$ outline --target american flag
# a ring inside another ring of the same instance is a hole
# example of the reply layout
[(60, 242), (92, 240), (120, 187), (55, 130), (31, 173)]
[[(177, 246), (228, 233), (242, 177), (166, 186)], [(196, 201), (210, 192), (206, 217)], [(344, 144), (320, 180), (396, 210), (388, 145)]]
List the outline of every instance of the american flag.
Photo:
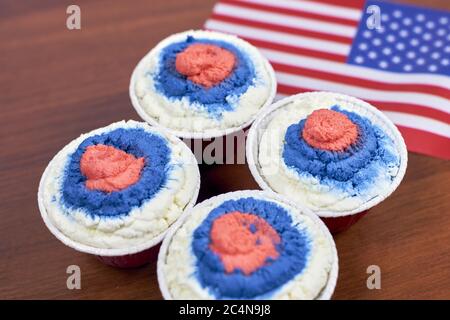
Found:
[(404, 137), (409, 150), (450, 160), (450, 16), (449, 12), (377, 0), (341, 0), (337, 1), (329, 0), (310, 1), (298, 0), (222, 0), (215, 5), (212, 15), (205, 23), (206, 29), (235, 34), (257, 46), (270, 61), (275, 69), (278, 82), (278, 97), (314, 90), (333, 91), (356, 96), (369, 102), (384, 112), (398, 126)]

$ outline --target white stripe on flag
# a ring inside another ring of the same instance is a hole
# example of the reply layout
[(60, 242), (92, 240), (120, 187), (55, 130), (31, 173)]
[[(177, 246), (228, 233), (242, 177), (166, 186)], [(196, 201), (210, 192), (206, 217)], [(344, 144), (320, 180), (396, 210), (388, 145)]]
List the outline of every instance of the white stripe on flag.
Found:
[(206, 22), (205, 28), (239, 35), (241, 36), (263, 41), (269, 41), (275, 43), (316, 50), (332, 53), (344, 56), (348, 56), (350, 49), (350, 45), (347, 45), (325, 40), (318, 40), (313, 38), (288, 34), (286, 33), (271, 31), (259, 28), (249, 27), (231, 23), (227, 23), (211, 19)]
[(397, 125), (402, 126), (419, 130), (426, 131), (448, 138), (450, 138), (450, 125), (440, 121), (420, 116), (398, 112), (388, 111), (382, 111)]
[[(420, 84), (441, 87), (450, 90), (450, 82), (449, 77), (435, 74), (404, 74), (378, 70), (369, 68), (361, 67), (354, 65), (346, 64), (300, 55), (292, 54), (275, 50), (260, 48), (261, 53), (268, 59), (273, 62), (294, 66), (308, 68), (340, 75), (351, 76), (367, 80), (371, 80), (394, 84)], [(449, 108), (446, 112), (450, 112)]]
[(346, 26), (339, 24), (321, 21), (308, 18), (290, 16), (277, 13), (272, 13), (255, 9), (244, 8), (227, 4), (220, 3), (215, 6), (214, 11), (215, 13), (248, 20), (276, 24), (280, 26), (297, 28), (319, 32), (351, 38), (355, 37), (357, 27)]
[(371, 89), (350, 85), (344, 84), (297, 75), (290, 74), (282, 72), (277, 72), (276, 75), (279, 84), (283, 84), (289, 86), (296, 86), (313, 90), (341, 92), (350, 95), (356, 96), (360, 98), (375, 101), (406, 103), (417, 104), (445, 112), (449, 112), (450, 108), (450, 101), (444, 98), (428, 94), (411, 92), (391, 91), (387, 91)]
[(300, 1), (272, 0), (246, 0), (241, 2), (260, 4), (264, 4), (276, 7), (301, 11), (331, 16), (341, 18), (343, 17), (350, 20), (359, 21), (361, 14), (361, 10), (356, 9), (352, 8), (346, 8), (342, 6), (321, 3), (310, 1)]

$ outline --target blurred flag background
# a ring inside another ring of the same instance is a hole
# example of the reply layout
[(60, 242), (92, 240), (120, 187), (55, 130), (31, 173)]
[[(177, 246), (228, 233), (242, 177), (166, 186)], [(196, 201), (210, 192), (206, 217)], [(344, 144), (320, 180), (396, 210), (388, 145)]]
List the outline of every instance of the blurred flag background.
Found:
[(256, 45), (270, 61), (276, 72), (278, 83), (278, 98), (300, 92), (317, 90), (338, 92), (358, 97), (371, 103), (380, 109), (398, 126), (404, 137), (409, 150), (450, 160), (450, 12), (376, 0), (341, 0), (337, 1), (327, 0), (314, 1), (294, 0), (222, 0), (215, 5), (212, 15), (205, 23), (205, 28), (237, 35)]

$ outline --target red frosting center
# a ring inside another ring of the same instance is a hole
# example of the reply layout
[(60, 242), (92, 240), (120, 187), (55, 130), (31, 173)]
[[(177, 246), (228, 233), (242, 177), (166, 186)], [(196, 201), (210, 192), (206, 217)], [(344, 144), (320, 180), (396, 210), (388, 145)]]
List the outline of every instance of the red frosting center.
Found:
[(306, 120), (305, 125), (301, 134), (304, 140), (313, 147), (325, 150), (336, 151), (341, 151), (357, 141), (358, 135), (358, 127), (345, 115), (339, 112), (327, 109), (320, 109), (313, 112)]
[(81, 158), (80, 167), (82, 174), (87, 177), (86, 186), (88, 189), (109, 192), (118, 191), (126, 188), (134, 184), (139, 180), (142, 169), (145, 163), (144, 158), (137, 158), (132, 155), (114, 147), (100, 144), (87, 147)]
[(214, 221), (211, 230), (211, 240), (210, 249), (219, 256), (224, 266), (227, 273), (231, 273), (236, 269), (240, 269), (244, 274), (249, 275), (260, 267), (264, 266), (268, 258), (276, 259), (279, 255), (276, 246), (280, 242), (280, 238), (277, 232), (263, 219), (255, 215), (251, 214), (234, 211), (221, 216)]
[(203, 86), (209, 88), (221, 82), (232, 72), (236, 59), (233, 53), (216, 45), (196, 43), (191, 45), (181, 52), (176, 57), (176, 70), (195, 83)]

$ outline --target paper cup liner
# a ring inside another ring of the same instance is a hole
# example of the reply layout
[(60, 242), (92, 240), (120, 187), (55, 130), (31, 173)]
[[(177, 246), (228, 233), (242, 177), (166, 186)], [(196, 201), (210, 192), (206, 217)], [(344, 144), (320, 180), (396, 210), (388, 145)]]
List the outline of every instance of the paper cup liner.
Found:
[(264, 190), (274, 191), (268, 184), (262, 176), (258, 158), (259, 154), (259, 144), (263, 133), (278, 111), (289, 103), (295, 101), (306, 98), (323, 96), (328, 98), (332, 97), (338, 102), (346, 103), (346, 109), (353, 111), (363, 116), (382, 129), (393, 141), (400, 158), (400, 166), (396, 176), (388, 189), (353, 210), (347, 211), (341, 211), (323, 210), (313, 211), (324, 220), (332, 233), (336, 233), (344, 230), (348, 228), (366, 214), (367, 210), (375, 206), (381, 202), (394, 192), (401, 182), (405, 174), (407, 165), (408, 157), (406, 146), (402, 136), (396, 126), (380, 111), (368, 103), (359, 99), (346, 95), (330, 92), (306, 92), (287, 97), (278, 101), (261, 112), (250, 129), (247, 137), (246, 152), (247, 161), (252, 175), (259, 186)]
[(330, 217), (326, 218), (324, 217), (320, 217), (332, 234), (336, 234), (344, 231), (348, 229), (365, 215), (368, 213), (368, 210), (349, 215), (338, 217)]
[[(138, 267), (156, 260), (160, 245), (164, 237), (176, 221), (166, 230), (153, 238), (138, 245), (125, 248), (100, 248), (81, 243), (73, 240), (67, 236), (54, 225), (46, 210), (43, 199), (44, 183), (47, 177), (50, 168), (54, 159), (52, 159), (47, 166), (41, 178), (37, 195), (39, 208), (41, 216), (46, 226), (53, 235), (65, 245), (78, 251), (96, 256), (101, 261), (108, 265), (123, 268), (129, 268)], [(200, 175), (198, 165), (195, 166), (197, 184), (191, 199), (178, 219), (182, 218), (195, 204), (198, 197), (200, 186)], [(187, 146), (181, 142), (182, 147), (191, 154), (191, 160), (192, 164), (196, 163), (195, 157)], [(180, 140), (171, 135), (170, 139)], [(159, 130), (152, 128), (157, 133)], [(168, 133), (163, 134), (167, 136)]]
[[(138, 75), (145, 69), (145, 64), (152, 51), (168, 44), (171, 37), (193, 31), (192, 30), (170, 36), (162, 41), (142, 58), (136, 66), (132, 73), (129, 88), (129, 94), (132, 105), (140, 117), (149, 124), (178, 137), (186, 139), (209, 139), (228, 135), (243, 129), (251, 125), (261, 111), (262, 110), (271, 105), (275, 97), (277, 89), (277, 83), (275, 73), (272, 66), (266, 58), (261, 55), (261, 59), (264, 61), (265, 67), (271, 79), (271, 86), (269, 95), (266, 101), (255, 114), (244, 123), (238, 126), (221, 129), (206, 129), (201, 131), (177, 130), (161, 124), (144, 110), (135, 92), (135, 86)], [(257, 50), (254, 46), (244, 40), (239, 38), (240, 39)], [(226, 35), (219, 32), (207, 31), (211, 33)], [(230, 34), (225, 36), (230, 37)]]
[(320, 229), (326, 237), (331, 246), (333, 259), (330, 271), (328, 275), (328, 281), (315, 300), (330, 300), (334, 292), (337, 282), (339, 266), (338, 265), (338, 256), (336, 246), (333, 238), (325, 224), (310, 210), (297, 204), (283, 196), (270, 191), (252, 190), (241, 190), (227, 193), (212, 197), (198, 204), (189, 210), (190, 212), (177, 221), (173, 227), (169, 231), (163, 241), (158, 255), (157, 270), (157, 276), (160, 289), (162, 295), (165, 300), (173, 300), (173, 299), (166, 282), (163, 268), (170, 244), (174, 235), (189, 217), (191, 212), (197, 208), (205, 206), (212, 203), (220, 203), (229, 200), (246, 197), (259, 197), (278, 202), (292, 207), (298, 210), (313, 220), (313, 221)]

